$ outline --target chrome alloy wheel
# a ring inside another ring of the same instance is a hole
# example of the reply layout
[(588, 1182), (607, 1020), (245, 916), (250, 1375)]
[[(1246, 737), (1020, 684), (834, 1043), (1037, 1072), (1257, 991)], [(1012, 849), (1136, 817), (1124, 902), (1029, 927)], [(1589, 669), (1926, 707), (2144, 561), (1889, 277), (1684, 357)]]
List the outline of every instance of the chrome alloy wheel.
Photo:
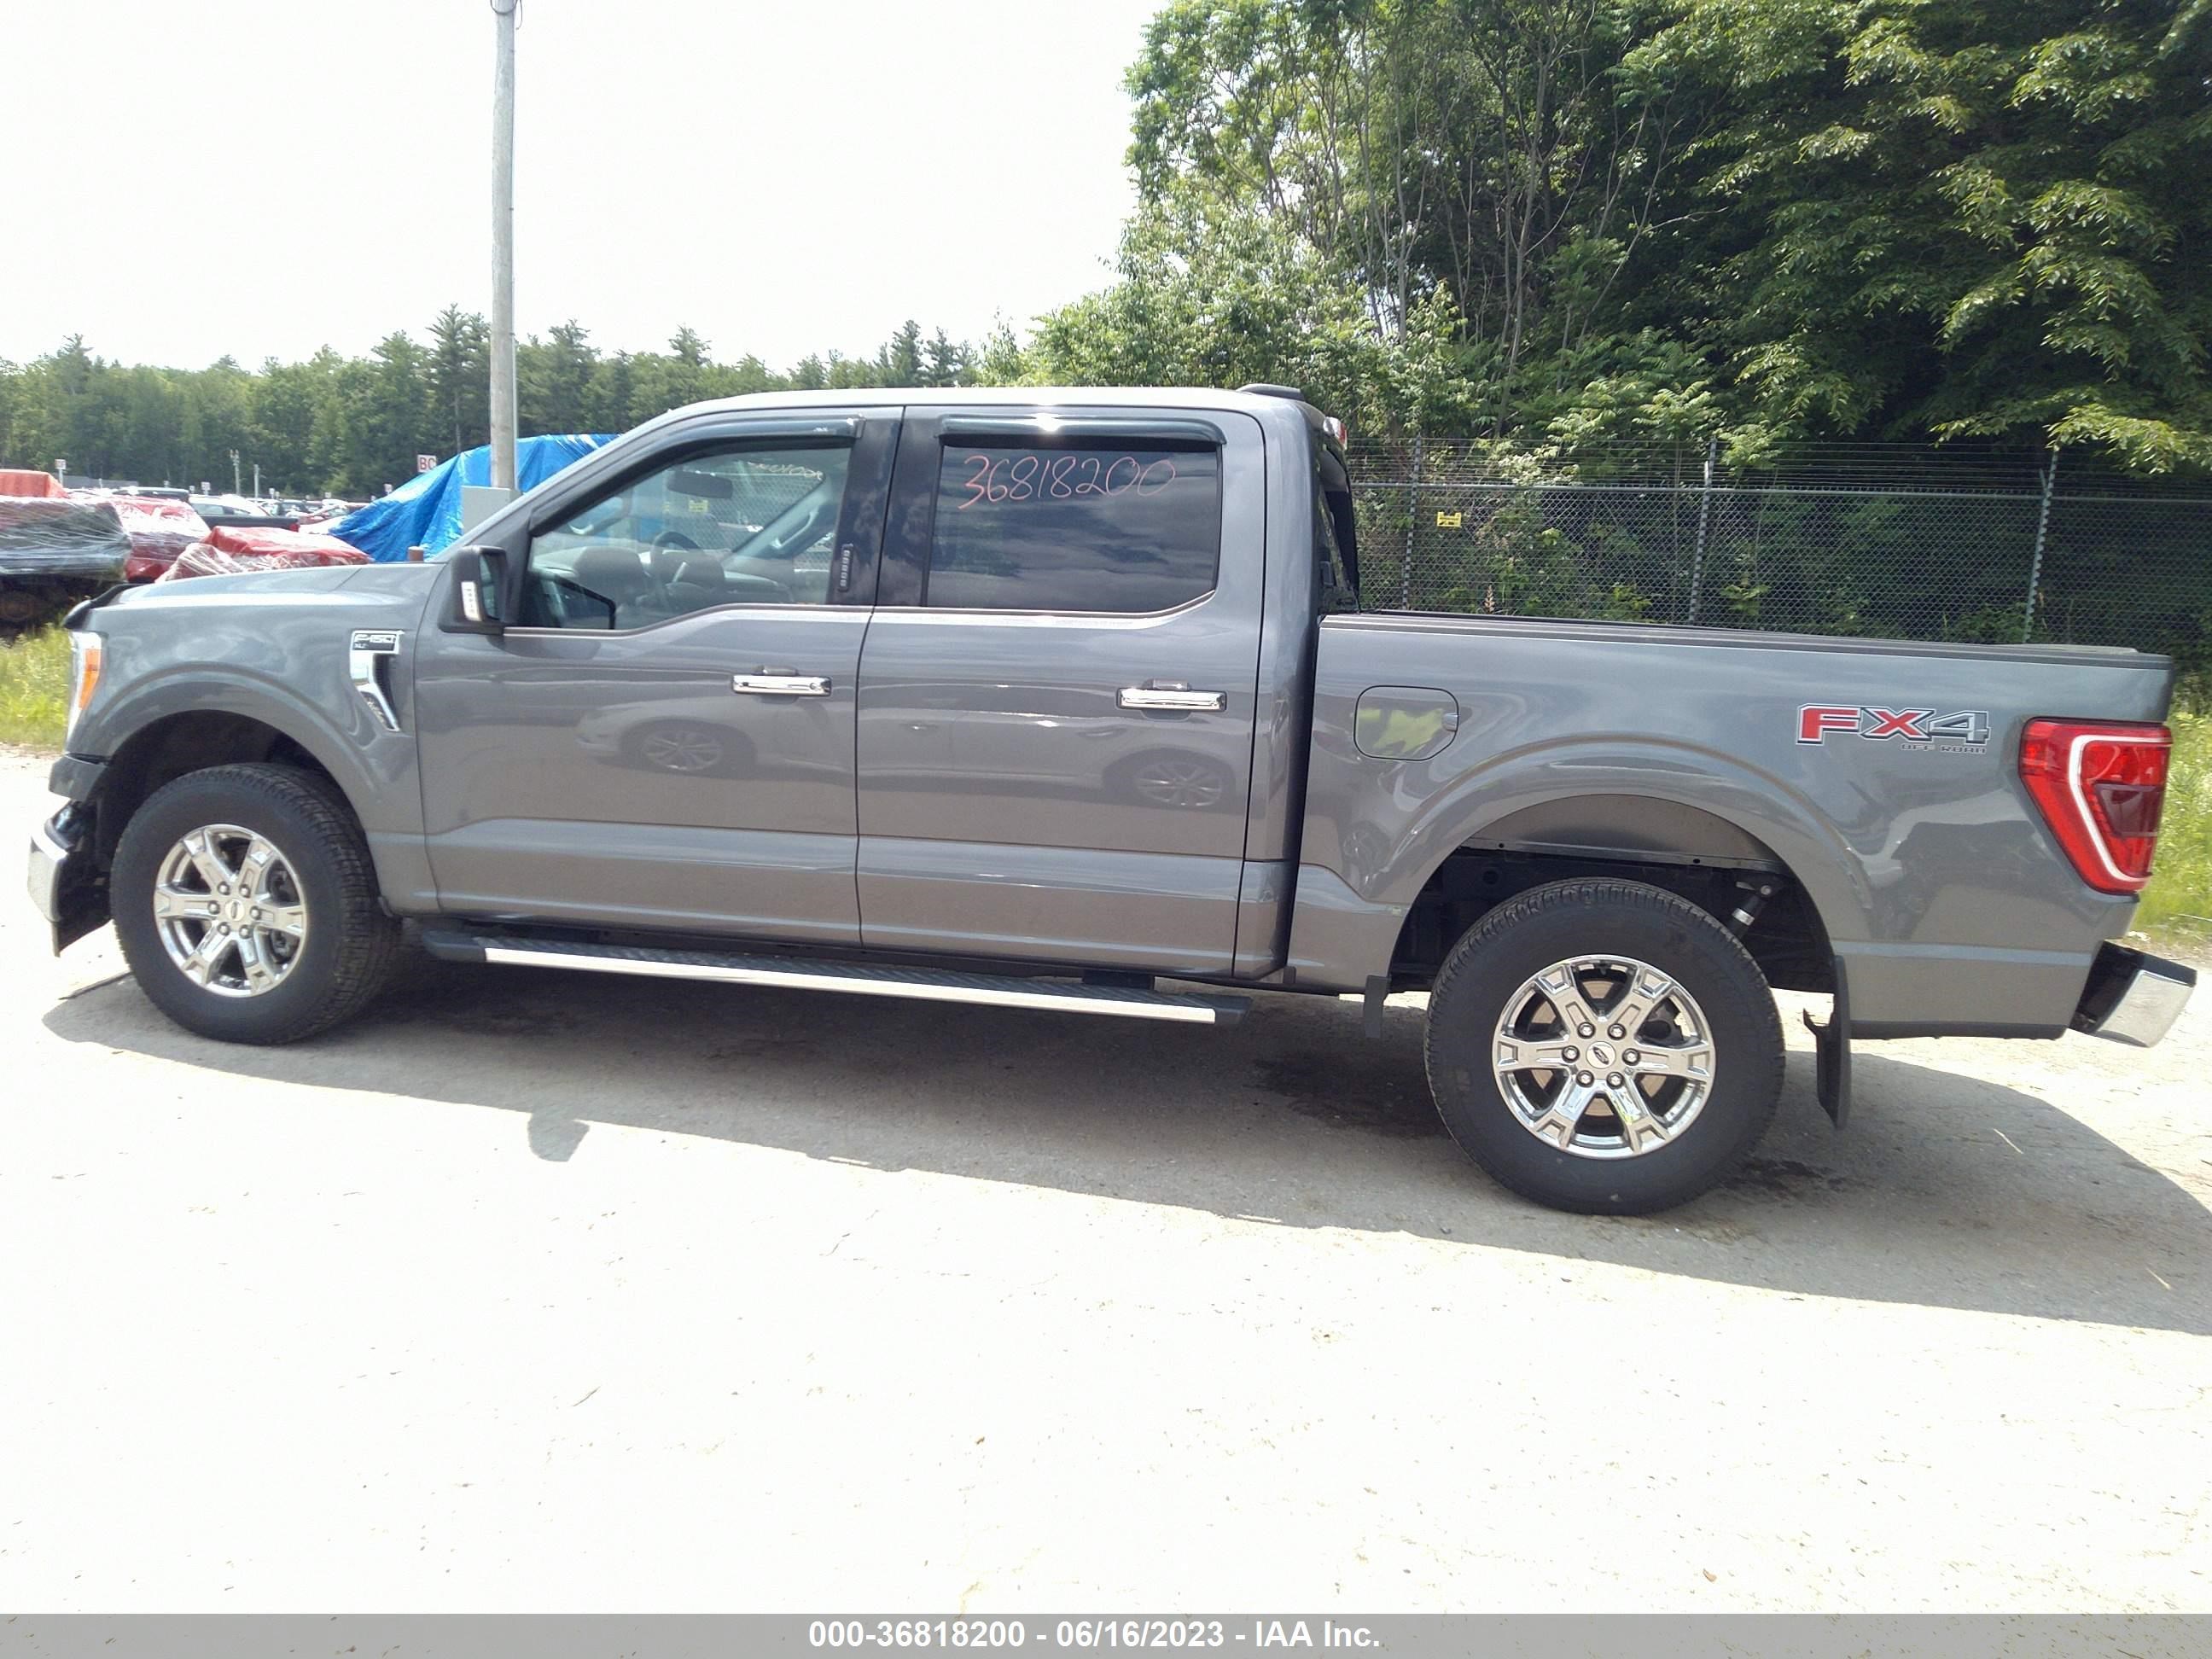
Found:
[(1172, 757), (1156, 758), (1138, 773), (1134, 781), (1140, 794), (1162, 805), (1180, 808), (1209, 808), (1221, 800), (1226, 780), (1221, 769), (1204, 758)]
[(239, 826), (214, 823), (189, 832), (174, 844), (160, 866), (152, 897), (161, 940), (175, 967), (194, 983), (220, 996), (250, 998), (281, 985), (298, 961), (307, 936), (308, 917), (300, 885), (286, 857), (265, 836)]
[(725, 750), (721, 740), (710, 732), (689, 726), (653, 729), (639, 742), (641, 757), (657, 769), (686, 774), (706, 772), (722, 763)]
[(1503, 1098), (1524, 1128), (1549, 1145), (1577, 1156), (1601, 1159), (1629, 1158), (1665, 1146), (1688, 1128), (1710, 1097), (1717, 1064), (1711, 1029), (1694, 999), (1668, 975), (1642, 962), (1619, 957), (1582, 957), (1556, 963), (1529, 977), (1506, 1002), (1493, 1038), (1493, 1068)]

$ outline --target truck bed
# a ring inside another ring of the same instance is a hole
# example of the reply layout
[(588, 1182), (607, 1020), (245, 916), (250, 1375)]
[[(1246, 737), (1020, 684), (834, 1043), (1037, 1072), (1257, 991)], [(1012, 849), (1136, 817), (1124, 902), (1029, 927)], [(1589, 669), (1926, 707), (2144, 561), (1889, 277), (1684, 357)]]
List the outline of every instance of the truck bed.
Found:
[[(1802, 890), (1852, 986), (1854, 1029), (1873, 1036), (1936, 1027), (2047, 1036), (2066, 1027), (2100, 943), (2124, 929), (2133, 900), (2095, 892), (2078, 879), (2026, 793), (2016, 769), (2022, 726), (2039, 715), (2156, 722), (2167, 705), (2172, 666), (2159, 656), (2102, 647), (1926, 643), (1532, 618), (1376, 612), (1328, 617), (1321, 629), (1291, 969), (1311, 975), (1330, 963), (1387, 963), (1408, 910), (1459, 849), (1674, 859), (1784, 873)], [(1434, 751), (1393, 756), (1387, 735), (1362, 744), (1358, 731), (1436, 708), (1446, 698), (1452, 728)], [(1869, 711), (1845, 730), (1841, 711)]]

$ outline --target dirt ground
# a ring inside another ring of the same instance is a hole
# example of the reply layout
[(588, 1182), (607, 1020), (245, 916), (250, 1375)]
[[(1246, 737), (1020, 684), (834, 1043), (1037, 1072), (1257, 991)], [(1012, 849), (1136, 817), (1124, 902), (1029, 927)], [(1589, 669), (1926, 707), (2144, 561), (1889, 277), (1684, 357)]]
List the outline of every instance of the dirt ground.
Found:
[[(1676, 1214), (1632, 1222), (1553, 1215), (1493, 1188), (1443, 1139), (1425, 1098), (1416, 999), (1364, 1042), (1354, 1005), (1271, 997), (1229, 1032), (421, 962), (370, 1019), (282, 1051), (218, 1047), (167, 1025), (125, 977), (106, 933), (55, 961), (21, 899), (0, 908), (1, 1009), (15, 1079), (0, 1111), (0, 1606), (27, 1609), (1340, 1609), (2207, 1610), (2212, 1604), (2212, 994), (2152, 1053), (2094, 1041), (1863, 1045), (1854, 1124), (1838, 1136), (1818, 1110), (1801, 1030), (1778, 1124), (1739, 1180)], [(0, 763), (0, 805), (24, 830), (47, 806), (40, 764)]]

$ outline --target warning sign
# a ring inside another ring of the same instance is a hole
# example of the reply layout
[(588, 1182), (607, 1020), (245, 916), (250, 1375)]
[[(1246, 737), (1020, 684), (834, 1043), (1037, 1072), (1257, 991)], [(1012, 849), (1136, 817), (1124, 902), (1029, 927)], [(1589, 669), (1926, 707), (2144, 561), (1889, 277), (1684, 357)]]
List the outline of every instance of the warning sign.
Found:
[(1463, 511), (1446, 512), (1440, 510), (1436, 513), (1436, 521), (1437, 527), (1456, 529), (1463, 526)]

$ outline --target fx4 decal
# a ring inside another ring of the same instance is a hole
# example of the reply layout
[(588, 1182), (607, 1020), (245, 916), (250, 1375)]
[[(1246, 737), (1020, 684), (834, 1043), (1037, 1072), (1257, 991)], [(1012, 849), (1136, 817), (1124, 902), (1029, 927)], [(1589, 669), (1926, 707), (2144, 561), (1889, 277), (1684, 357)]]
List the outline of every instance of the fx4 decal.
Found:
[(1807, 744), (1822, 744), (1830, 734), (1849, 735), (1871, 740), (1904, 739), (1907, 744), (1968, 747), (1985, 746), (1990, 737), (1990, 716), (1987, 711), (1963, 711), (1940, 714), (1933, 709), (1899, 709), (1833, 705), (1804, 705), (1798, 710), (1797, 743)]

